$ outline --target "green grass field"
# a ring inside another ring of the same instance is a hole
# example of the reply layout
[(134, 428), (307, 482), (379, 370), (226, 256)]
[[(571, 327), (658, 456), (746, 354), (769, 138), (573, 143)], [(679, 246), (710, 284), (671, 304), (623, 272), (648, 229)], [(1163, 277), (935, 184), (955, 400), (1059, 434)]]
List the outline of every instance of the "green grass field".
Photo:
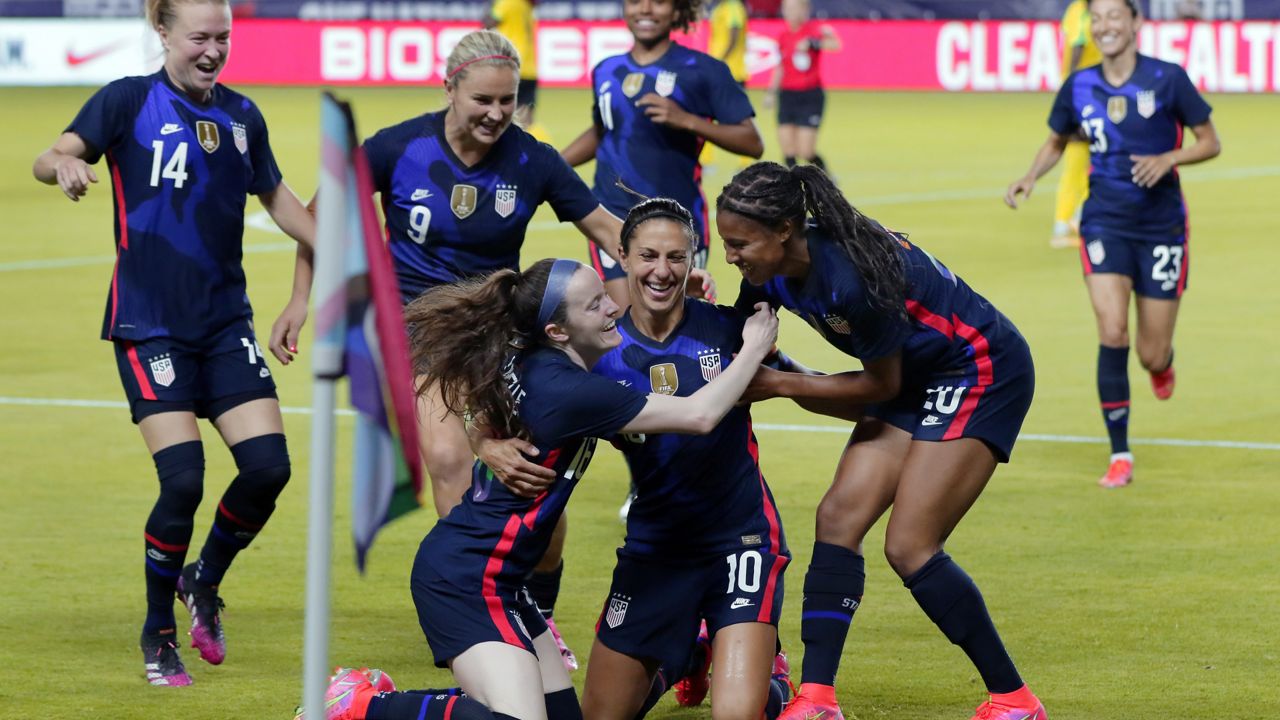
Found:
[[(1011, 653), (1055, 720), (1273, 717), (1280, 712), (1279, 523), (1280, 409), (1277, 369), (1276, 198), (1280, 198), (1280, 97), (1212, 97), (1225, 152), (1218, 160), (1182, 171), (1194, 226), (1194, 261), (1177, 337), (1179, 384), (1174, 400), (1157, 404), (1135, 359), (1132, 365), (1136, 484), (1106, 493), (1094, 485), (1108, 455), (1101, 437), (1094, 385), (1096, 337), (1075, 253), (1047, 248), (1056, 173), (1044, 179), (1028, 207), (1012, 213), (998, 199), (1045, 137), (1049, 96), (833, 93), (820, 146), (850, 200), (888, 225), (906, 231), (1011, 316), (1030, 340), (1038, 367), (1039, 391), (1012, 464), (1002, 467), (947, 547), (979, 583)], [(197, 684), (182, 690), (152, 689), (142, 679), (137, 642), (144, 604), (139, 535), (156, 493), (152, 463), (124, 408), (110, 345), (97, 340), (112, 256), (110, 186), (102, 183), (78, 206), (32, 180), (29, 168), (91, 93), (90, 89), (1, 89), (0, 195), (5, 241), (0, 244), (0, 296), (6, 345), (0, 356), (0, 657), (0, 716), (7, 718), (286, 718), (300, 698), (309, 426), (303, 413), (285, 416), (296, 471), (271, 523), (224, 583), (230, 658), (216, 669), (184, 653)], [(966, 718), (984, 694), (976, 672), (924, 617), (883, 559), (880, 529), (867, 542), (868, 587), (845, 650), (838, 687), (848, 718)], [(429, 506), (384, 530), (363, 578), (353, 568), (347, 511), (349, 420), (341, 420), (331, 661), (382, 666), (404, 687), (441, 686), (449, 675), (432, 668), (407, 589), (411, 556), (435, 517)], [(781, 636), (799, 670), (799, 588), (811, 549), (814, 507), (828, 484), (845, 432), (780, 400), (756, 409), (764, 467), (779, 502), (795, 557)], [(627, 484), (619, 455), (602, 451), (572, 504), (566, 573), (557, 617), (570, 645), (585, 659), (623, 530), (615, 515)], [(318, 91), (306, 89), (253, 90), (270, 124), (274, 149), (290, 185), (306, 198), (316, 187)], [(287, 296), (293, 257), (281, 235), (250, 228), (245, 262), (261, 328), (268, 326)], [(437, 90), (348, 90), (365, 133), (439, 105)], [(539, 117), (561, 146), (586, 127), (590, 99), (585, 92), (546, 91)], [(543, 210), (530, 234), (525, 259), (583, 254), (580, 237)], [(780, 339), (789, 352), (820, 368), (845, 369), (849, 363), (793, 317), (786, 317)], [(207, 433), (207, 488), (193, 544), (201, 542), (233, 466), (215, 433)], [(283, 406), (310, 405), (307, 362), (276, 372)], [(726, 300), (736, 295), (737, 276), (715, 246), (712, 266)], [(653, 714), (658, 718), (711, 717), (708, 709), (683, 710), (668, 698)], [(705, 181), (712, 198), (729, 176), (732, 163), (722, 156)], [(777, 159), (772, 118), (760, 121), (771, 158)], [(810, 431), (767, 429), (770, 424), (810, 425)], [(1229, 447), (1207, 441), (1249, 442), (1261, 448)]]

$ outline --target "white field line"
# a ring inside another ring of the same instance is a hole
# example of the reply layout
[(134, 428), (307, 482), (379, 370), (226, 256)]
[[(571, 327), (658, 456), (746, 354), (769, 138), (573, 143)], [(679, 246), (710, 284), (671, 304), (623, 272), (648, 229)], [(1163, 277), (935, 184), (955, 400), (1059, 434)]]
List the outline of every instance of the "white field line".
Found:
[[(1171, 438), (1136, 438), (1129, 441), (1135, 445), (1275, 451), (1280, 451), (1280, 443), (1227, 440), (1206, 440)], [(120, 401), (90, 400), (57, 398), (8, 397), (0, 396), (0, 406), (15, 406), (127, 410), (127, 403)], [(770, 431), (848, 435), (850, 426), (754, 423), (753, 428)], [(1106, 444), (1110, 441), (1104, 437), (1023, 433), (1018, 440), (1036, 442), (1078, 444)], [(311, 415), (312, 408), (283, 406), (281, 411), (285, 414)], [(340, 416), (353, 416), (355, 411), (348, 409), (339, 409), (335, 412)]]
[[(1003, 196), (1006, 187), (992, 188), (972, 188), (856, 197), (855, 201), (860, 206), (879, 206), (929, 203), (962, 200), (990, 199), (994, 202)], [(1280, 165), (1217, 169), (1213, 168), (1196, 169), (1182, 178), (1183, 182), (1193, 184), (1204, 182), (1230, 181), (1280, 175)], [(0, 264), (0, 273), (31, 270), (41, 270), (114, 263), (114, 256), (93, 256), (17, 261)], [(246, 216), (246, 226), (274, 234), (283, 234), (263, 210)], [(294, 249), (294, 242), (278, 243), (246, 244), (243, 250), (246, 254), (275, 252)], [(565, 225), (557, 222), (540, 221), (530, 223), (529, 231), (538, 232), (562, 229)]]

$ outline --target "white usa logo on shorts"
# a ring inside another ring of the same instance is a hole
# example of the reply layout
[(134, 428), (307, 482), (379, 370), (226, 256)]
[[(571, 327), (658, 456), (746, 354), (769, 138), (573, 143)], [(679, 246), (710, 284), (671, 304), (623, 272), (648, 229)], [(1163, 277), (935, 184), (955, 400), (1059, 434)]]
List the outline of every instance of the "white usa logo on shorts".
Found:
[(176, 372), (170, 356), (166, 354), (150, 360), (150, 366), (153, 378), (156, 383), (164, 387), (170, 387), (176, 378)]
[(611, 628), (616, 628), (624, 621), (627, 610), (629, 606), (630, 597), (622, 595), (615, 594), (610, 600), (605, 619), (607, 625)]
[(1105, 261), (1106, 255), (1105, 248), (1101, 240), (1094, 240), (1085, 245), (1091, 264), (1096, 265), (1100, 265)]

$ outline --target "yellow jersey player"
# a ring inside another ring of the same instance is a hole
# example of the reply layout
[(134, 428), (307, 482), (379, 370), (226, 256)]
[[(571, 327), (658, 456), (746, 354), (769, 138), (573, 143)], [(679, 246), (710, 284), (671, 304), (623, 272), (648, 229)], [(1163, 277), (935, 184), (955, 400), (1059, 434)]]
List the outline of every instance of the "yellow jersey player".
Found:
[[(1068, 143), (1063, 155), (1064, 167), (1058, 184), (1053, 230), (1050, 245), (1056, 248), (1079, 246), (1078, 221), (1079, 212), (1088, 193), (1089, 155), (1088, 143), (1081, 139)], [(1062, 68), (1063, 82), (1076, 70), (1098, 64), (1101, 60), (1101, 55), (1092, 38), (1089, 12), (1087, 0), (1073, 0), (1066, 9), (1061, 22), (1061, 30), (1064, 37)]]
[(495, 30), (509, 39), (516, 49), (521, 59), (517, 104), (518, 108), (517, 119), (528, 131), (538, 139), (545, 142), (549, 140), (549, 134), (535, 122), (535, 112), (537, 97), (537, 66), (536, 43), (537, 23), (534, 12), (534, 0), (493, 0), (490, 11), (484, 22), (486, 28)]
[[(709, 14), (709, 37), (707, 54), (722, 61), (727, 65), (734, 80), (745, 88), (749, 75), (746, 62), (747, 38), (747, 10), (742, 0), (720, 0), (713, 5)], [(704, 146), (700, 159), (701, 164), (706, 165), (714, 161), (715, 147), (709, 143)], [(739, 167), (746, 167), (752, 160), (747, 157), (739, 157)]]

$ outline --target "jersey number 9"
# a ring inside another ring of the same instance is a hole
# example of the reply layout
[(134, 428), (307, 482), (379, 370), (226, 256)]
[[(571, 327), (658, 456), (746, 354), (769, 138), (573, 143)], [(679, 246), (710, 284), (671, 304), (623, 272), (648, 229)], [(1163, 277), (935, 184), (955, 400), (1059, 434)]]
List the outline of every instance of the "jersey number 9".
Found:
[(421, 205), (416, 205), (412, 207), (409, 216), (409, 223), (410, 227), (408, 234), (411, 240), (420, 245), (425, 243), (427, 234), (431, 219), (431, 213), (429, 208)]

